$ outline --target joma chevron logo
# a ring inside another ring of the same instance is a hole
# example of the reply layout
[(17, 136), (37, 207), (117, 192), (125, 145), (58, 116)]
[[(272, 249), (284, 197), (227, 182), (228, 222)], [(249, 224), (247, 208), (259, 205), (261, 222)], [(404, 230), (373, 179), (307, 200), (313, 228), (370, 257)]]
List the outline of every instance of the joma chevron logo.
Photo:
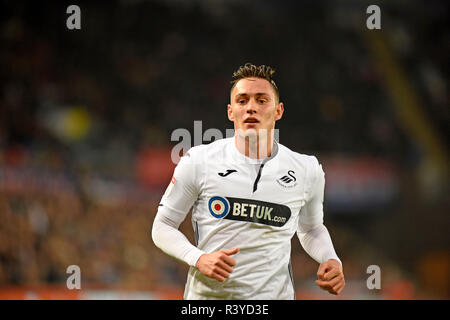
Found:
[(224, 177), (225, 177), (232, 173), (237, 172), (237, 170), (232, 169), (228, 169), (225, 173), (221, 173), (223, 172), (218, 173), (219, 176)]

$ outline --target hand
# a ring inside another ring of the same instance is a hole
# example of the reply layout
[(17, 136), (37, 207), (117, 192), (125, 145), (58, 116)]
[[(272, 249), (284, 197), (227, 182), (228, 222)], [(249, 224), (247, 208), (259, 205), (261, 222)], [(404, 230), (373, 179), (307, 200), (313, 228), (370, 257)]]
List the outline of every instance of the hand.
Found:
[(317, 274), (318, 279), (314, 282), (322, 289), (327, 291), (331, 294), (337, 295), (342, 291), (345, 286), (345, 281), (343, 272), (341, 264), (337, 260), (333, 259), (329, 259), (329, 260), (321, 264), (320, 265)]
[(201, 255), (196, 264), (197, 269), (203, 274), (207, 276), (215, 279), (221, 282), (223, 282), (229, 277), (231, 272), (233, 271), (233, 268), (236, 264), (236, 260), (229, 256), (238, 253), (240, 248), (235, 248), (233, 249), (223, 249), (209, 254), (205, 254)]

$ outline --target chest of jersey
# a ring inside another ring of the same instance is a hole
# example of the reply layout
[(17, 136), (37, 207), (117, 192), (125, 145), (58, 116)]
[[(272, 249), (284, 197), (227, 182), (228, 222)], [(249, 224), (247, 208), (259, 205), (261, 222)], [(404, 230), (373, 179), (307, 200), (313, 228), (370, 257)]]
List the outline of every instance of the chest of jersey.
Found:
[(306, 178), (306, 170), (294, 162), (286, 161), (282, 163), (280, 159), (275, 158), (263, 164), (235, 163), (231, 165), (225, 162), (216, 163), (212, 162), (206, 165), (206, 173), (198, 205), (204, 207), (203, 213), (209, 214), (209, 218), (251, 222), (276, 227), (282, 227), (290, 220), (296, 217), (305, 202)]

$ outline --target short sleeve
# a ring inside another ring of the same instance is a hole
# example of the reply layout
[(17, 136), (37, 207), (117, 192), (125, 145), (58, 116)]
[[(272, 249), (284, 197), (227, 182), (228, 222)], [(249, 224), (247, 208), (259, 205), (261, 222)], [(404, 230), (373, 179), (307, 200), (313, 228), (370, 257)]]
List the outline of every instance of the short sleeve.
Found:
[(299, 225), (315, 226), (323, 223), (323, 215), (324, 217), (323, 208), (324, 195), (325, 181), (325, 174), (323, 170), (316, 157), (311, 157), (308, 176), (310, 182), (308, 187), (306, 203), (302, 208), (300, 212), (299, 219)]
[(195, 153), (191, 148), (181, 159), (176, 167), (172, 178), (161, 200), (160, 205), (164, 206), (171, 211), (184, 216), (187, 214), (194, 203), (197, 199), (200, 191), (199, 162), (197, 157), (195, 157)]

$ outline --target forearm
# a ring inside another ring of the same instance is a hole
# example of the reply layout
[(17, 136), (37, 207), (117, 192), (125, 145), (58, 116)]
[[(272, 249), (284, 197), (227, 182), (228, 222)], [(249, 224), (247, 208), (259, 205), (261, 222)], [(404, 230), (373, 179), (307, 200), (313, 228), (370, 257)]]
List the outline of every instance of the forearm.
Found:
[(155, 218), (152, 229), (152, 238), (156, 246), (169, 255), (178, 259), (186, 263), (191, 266), (195, 266), (198, 259), (204, 252), (193, 245), (190, 242), (182, 232), (178, 230), (181, 221), (174, 219), (174, 215), (169, 215), (167, 207), (159, 210)]
[(338, 260), (342, 267), (342, 262), (338, 257), (333, 246), (331, 238), (327, 229), (324, 224), (320, 224), (316, 226), (302, 226), (298, 228), (297, 235), (301, 244), (305, 251), (315, 260), (320, 263), (326, 262), (330, 259)]

